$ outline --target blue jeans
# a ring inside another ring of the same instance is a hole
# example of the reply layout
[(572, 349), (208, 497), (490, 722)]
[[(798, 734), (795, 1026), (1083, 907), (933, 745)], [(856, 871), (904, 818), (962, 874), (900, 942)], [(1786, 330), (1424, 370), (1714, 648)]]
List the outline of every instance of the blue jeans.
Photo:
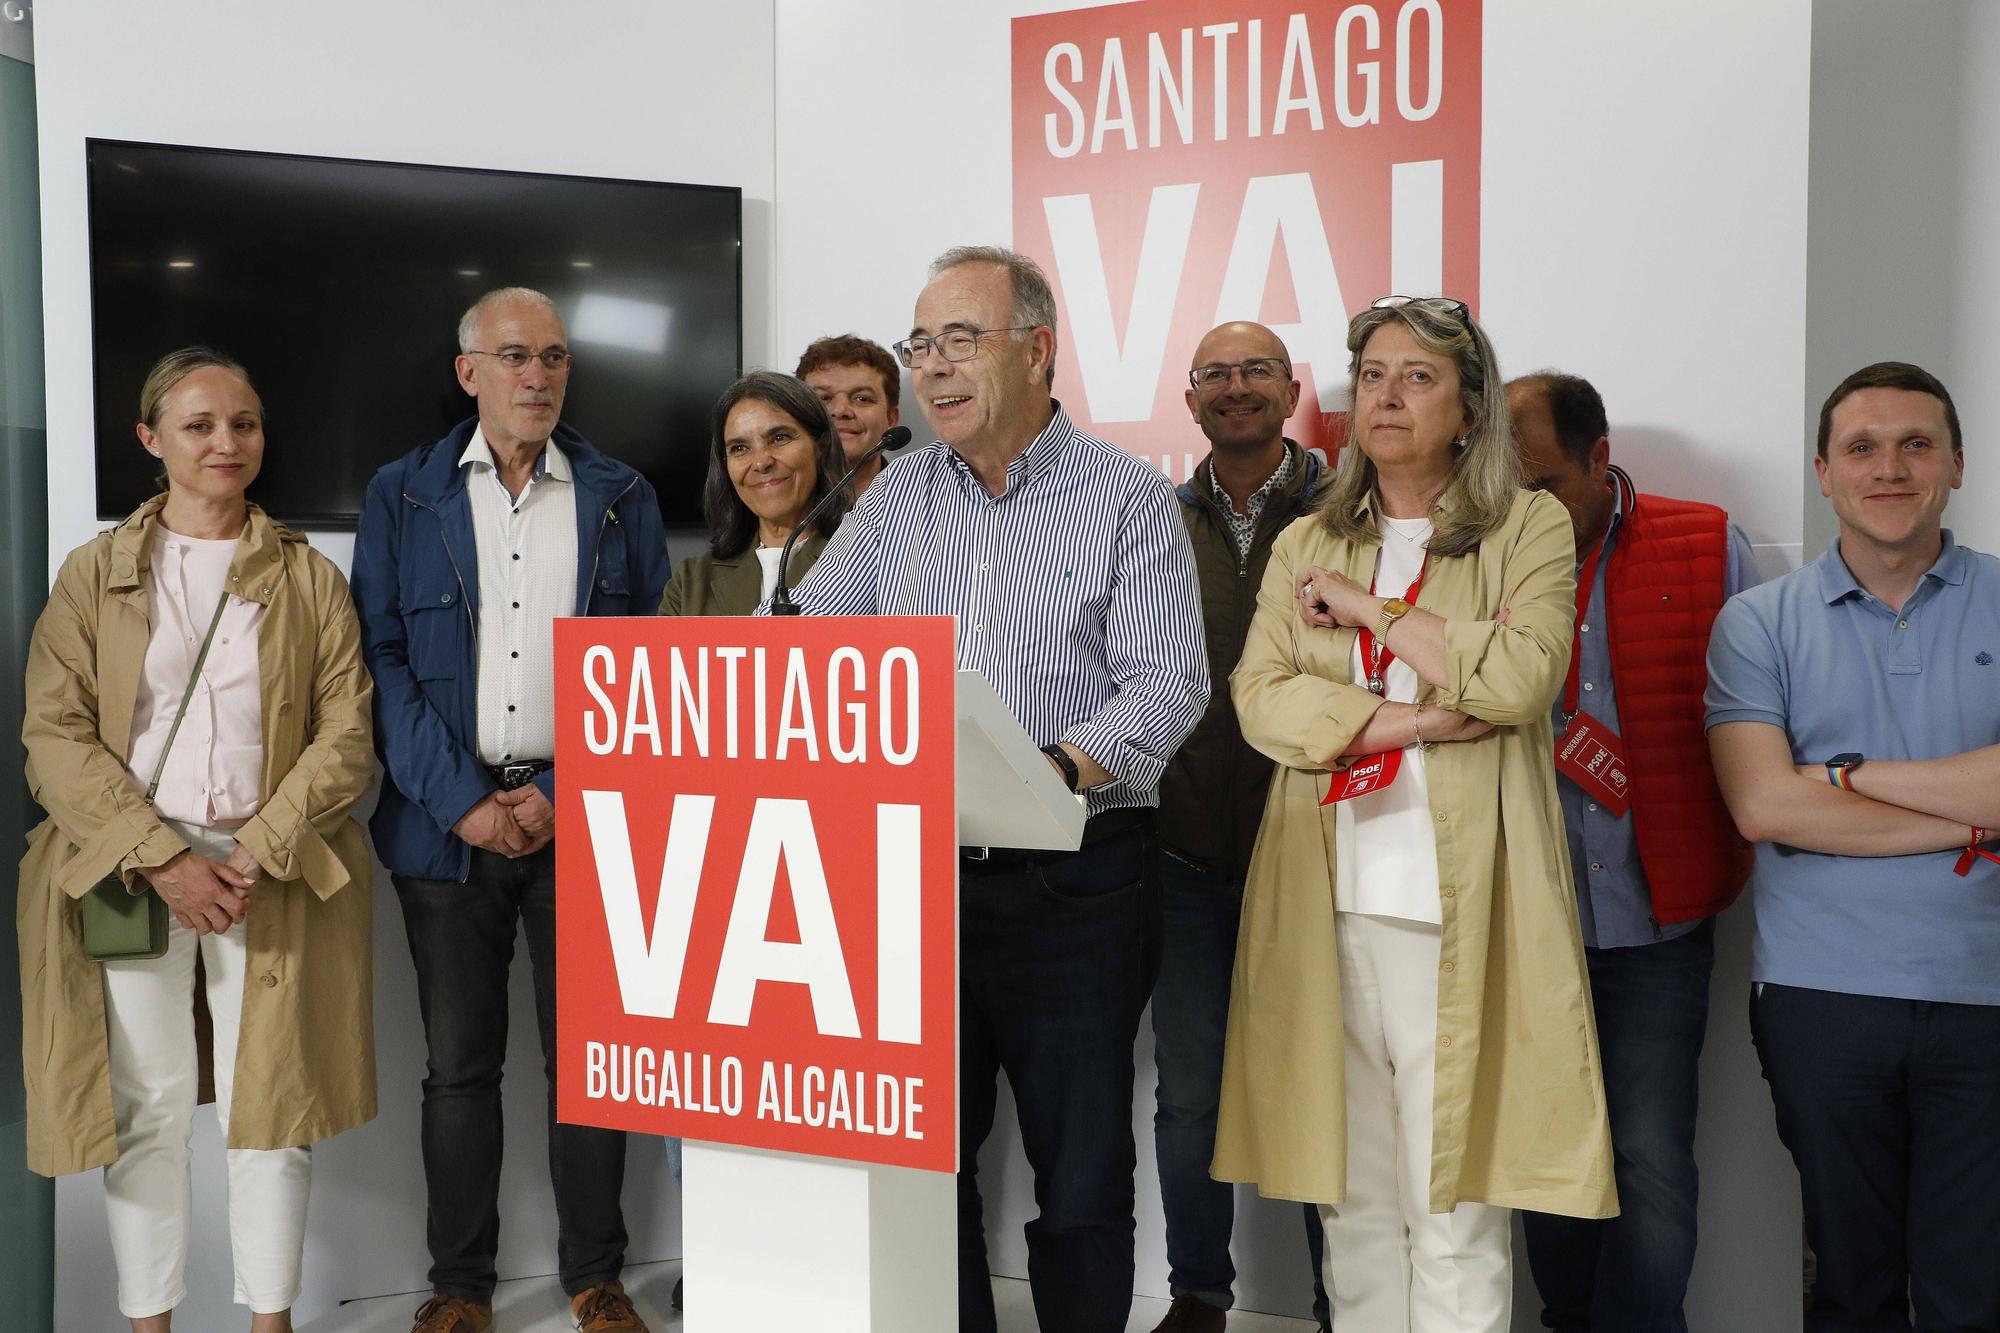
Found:
[(1995, 1235), (2000, 1232), (2000, 1006), (1905, 1000), (1764, 984), (1752, 992), (1752, 1035), (1775, 1103), (1778, 1129), (1800, 1172), (1806, 1236), (1818, 1264), (1805, 1326), (1809, 1333), (1906, 1333), (1914, 1327), (1927, 1332), (2000, 1329), (2000, 1264), (1995, 1263)]
[(492, 1299), (500, 1224), (498, 1198), (503, 1152), (501, 1083), (508, 1033), (508, 982), (518, 921), (527, 939), (547, 1090), (548, 1162), (557, 1210), (559, 1281), (568, 1296), (620, 1276), (627, 1242), (621, 1204), (626, 1138), (620, 1131), (556, 1123), (555, 847), (518, 859), (474, 849), (466, 883), (393, 875), (415, 968), (429, 1057), (422, 1098), (422, 1151), (428, 1199), (427, 1232), (433, 1291), (481, 1303)]
[[(1156, 1158), (1167, 1228), (1170, 1290), (1175, 1296), (1190, 1294), (1224, 1310), (1232, 1307), (1235, 1272), (1230, 1253), (1234, 1187), (1211, 1178), (1231, 981), (1244, 886), (1242, 882), (1211, 873), (1162, 849), (1159, 857), (1164, 927), (1161, 965), (1151, 999), (1158, 1081), (1154, 1121)], [(1315, 1311), (1324, 1324), (1327, 1301), (1321, 1274), (1323, 1231), (1317, 1206), (1303, 1208), (1316, 1295)]]
[(1016, 1103), (1023, 1148), (1033, 1174), (1038, 1216), (1025, 1227), (1032, 1298), (1042, 1333), (1124, 1333), (1134, 1284), (1133, 1043), (1158, 962), (1160, 919), (1153, 832), (1149, 822), (1088, 844), (1075, 853), (1038, 855), (1025, 867), (1000, 870), (963, 864), (960, 889), (960, 1034), (959, 1313), (961, 1333), (995, 1333), (976, 1156), (994, 1124), (998, 1074), (1005, 1072)]
[(1710, 919), (1688, 934), (1656, 944), (1586, 951), (1601, 1051), (1621, 1215), (1601, 1222), (1526, 1212), (1522, 1214), (1529, 1263), (1544, 1306), (1543, 1325), (1560, 1333), (1688, 1333), (1683, 1304), (1696, 1247), (1698, 1176), (1694, 1155), (1700, 1054), (1705, 1034), (1714, 950), (1714, 922)]

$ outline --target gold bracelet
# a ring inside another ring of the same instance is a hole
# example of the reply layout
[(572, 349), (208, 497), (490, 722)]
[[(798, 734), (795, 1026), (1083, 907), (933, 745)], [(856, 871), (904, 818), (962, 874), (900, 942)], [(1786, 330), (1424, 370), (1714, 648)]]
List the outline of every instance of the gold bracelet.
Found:
[(1416, 710), (1413, 716), (1413, 732), (1416, 744), (1421, 752), (1428, 752), (1432, 747), (1432, 743), (1425, 741), (1421, 734), (1421, 715), (1424, 703), (1420, 700), (1416, 705)]

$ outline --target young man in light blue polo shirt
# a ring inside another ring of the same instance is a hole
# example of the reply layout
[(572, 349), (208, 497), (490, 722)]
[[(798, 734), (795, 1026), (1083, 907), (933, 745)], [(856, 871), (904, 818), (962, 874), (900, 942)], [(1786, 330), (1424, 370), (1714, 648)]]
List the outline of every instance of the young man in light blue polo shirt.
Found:
[(1887, 361), (1854, 372), (1833, 391), (1819, 417), (1817, 473), (1841, 525), (1838, 543), (1810, 566), (1732, 599), (1714, 623), (1705, 714), (1718, 778), (1739, 830), (1756, 844), (1753, 1032), (1782, 1133), (1801, 1174), (1807, 1239), (1819, 1262), (1806, 1330), (1909, 1330), (1912, 1304), (1918, 1329), (2000, 1329), (2000, 1008), (2000, 866), (1993, 837), (2000, 815), (2000, 560), (1959, 546), (1940, 523), (1950, 492), (1963, 484), (1962, 438), (1947, 389), (1919, 367)]

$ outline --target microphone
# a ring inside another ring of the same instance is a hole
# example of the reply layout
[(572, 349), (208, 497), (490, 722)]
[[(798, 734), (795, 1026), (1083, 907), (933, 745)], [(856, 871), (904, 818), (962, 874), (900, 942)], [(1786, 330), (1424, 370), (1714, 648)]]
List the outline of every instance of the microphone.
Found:
[(789, 559), (795, 543), (847, 488), (858, 471), (872, 460), (887, 451), (907, 445), (913, 437), (909, 428), (900, 425), (890, 427), (876, 444), (866, 451), (806, 514), (789, 535), (781, 551), (778, 575), (770, 603), (770, 614), (777, 616), (794, 616), (802, 614), (801, 608), (792, 600), (788, 586)]

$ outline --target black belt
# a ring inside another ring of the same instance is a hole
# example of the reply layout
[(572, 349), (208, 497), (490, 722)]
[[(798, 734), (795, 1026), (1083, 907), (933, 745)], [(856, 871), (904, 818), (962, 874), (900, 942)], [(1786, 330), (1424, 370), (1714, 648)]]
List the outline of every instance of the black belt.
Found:
[(487, 765), (487, 771), (501, 790), (513, 790), (528, 784), (537, 776), (553, 767), (552, 763), (544, 761), (524, 761), (498, 765)]
[[(959, 850), (960, 872), (966, 875), (989, 875), (1016, 874), (1072, 853), (1061, 851), (962, 846)], [(1080, 846), (1087, 846), (1103, 840), (1151, 826), (1155, 813), (1151, 808), (1124, 807), (1103, 812), (1087, 819)]]

